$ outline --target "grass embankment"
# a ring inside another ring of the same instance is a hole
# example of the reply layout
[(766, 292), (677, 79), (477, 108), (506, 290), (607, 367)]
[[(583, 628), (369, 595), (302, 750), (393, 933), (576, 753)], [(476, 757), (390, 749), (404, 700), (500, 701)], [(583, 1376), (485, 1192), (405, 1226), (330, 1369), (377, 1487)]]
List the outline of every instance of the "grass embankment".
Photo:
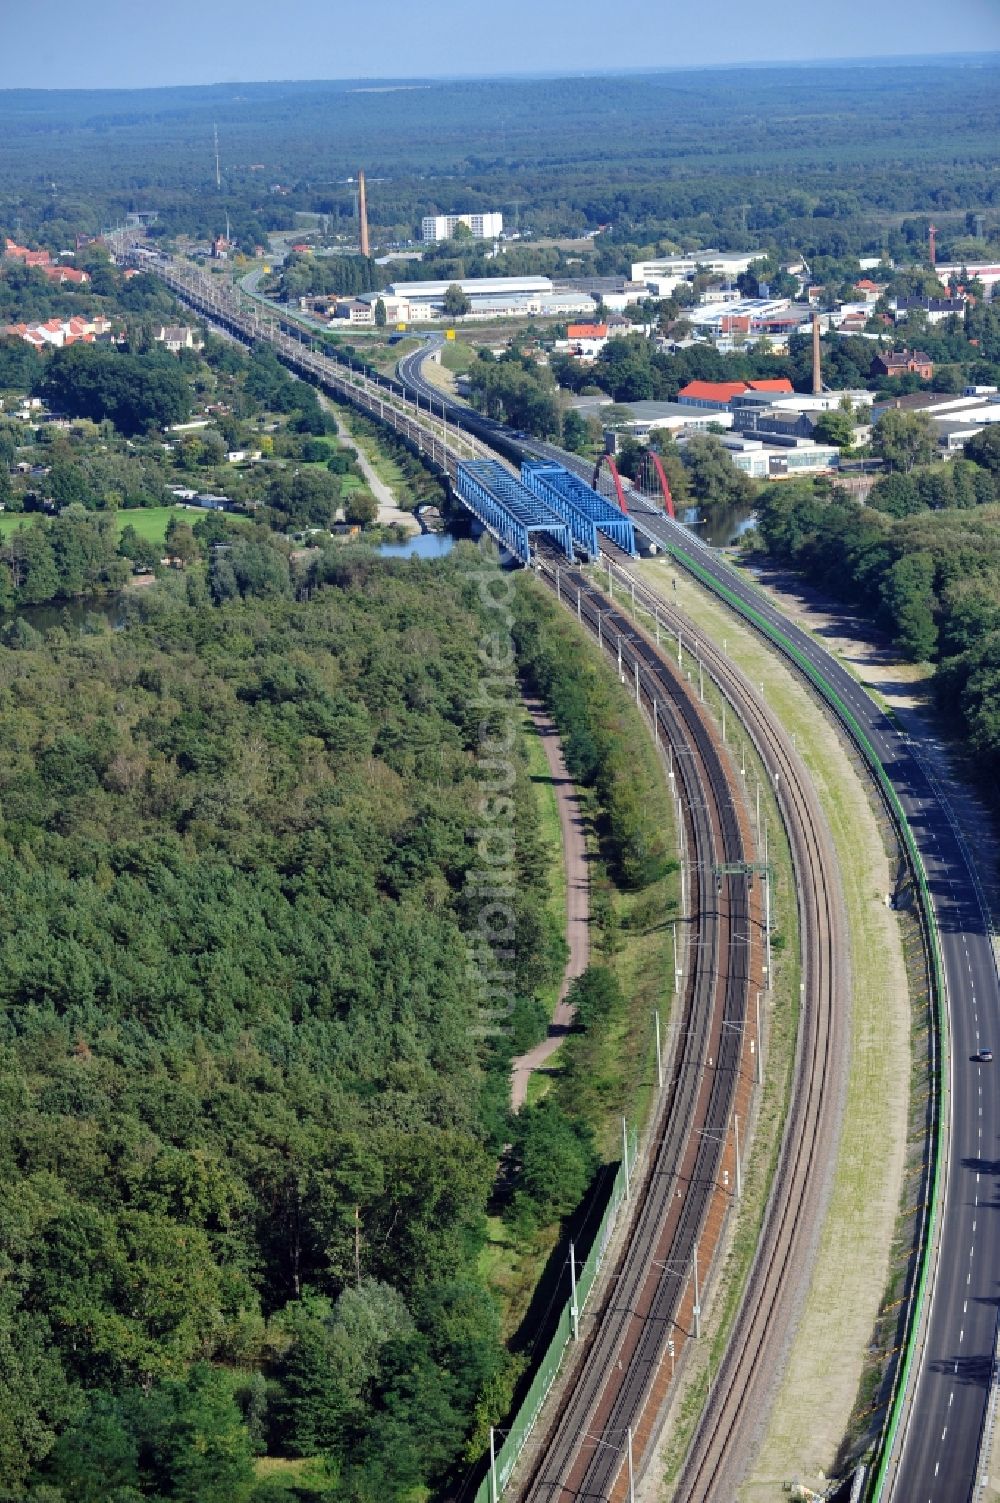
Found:
[[(830, 824), (836, 848), (852, 938), (850, 1061), (845, 1110), (834, 1180), (809, 1289), (754, 1473), (742, 1489), (745, 1500), (770, 1498), (792, 1474), (816, 1486), (832, 1464), (849, 1419), (862, 1376), (872, 1329), (886, 1282), (896, 1210), (902, 1188), (909, 1085), (909, 1002), (898, 920), (884, 902), (894, 883), (880, 827), (849, 755), (814, 698), (773, 653), (708, 594), (678, 572), (676, 602), (718, 641), (727, 640), (729, 654), (752, 682), (763, 682), (766, 698), (796, 740)], [(658, 560), (642, 569), (670, 594), (671, 563)], [(784, 992), (779, 992), (768, 1062), (777, 1047)], [(722, 1343), (712, 1335), (713, 1361), (721, 1355)], [(791, 945), (783, 958), (790, 979), (793, 957)], [(754, 1149), (753, 1173), (763, 1150), (759, 1136)]]
[(367, 342), (360, 352), (366, 362), (386, 374), (394, 374), (397, 362), (412, 353), (421, 345), (422, 341), (419, 337), (405, 337), (392, 344), (387, 340), (383, 343)]
[[(620, 1157), (622, 1112), (641, 1126), (649, 1110), (655, 1079), (654, 1008), (667, 1028), (673, 1000), (671, 915), (678, 912), (679, 875), (672, 857), (677, 845), (665, 774), (642, 718), (597, 648), (532, 580), (521, 585), (530, 603), (520, 625), (568, 672), (559, 683), (531, 683), (560, 728), (564, 754), (576, 779), (591, 860), (591, 963), (609, 968), (621, 989), (624, 1004), (598, 1028), (574, 1033), (531, 1083), (528, 1104), (551, 1098), (569, 1117), (589, 1128), (601, 1163), (615, 1164)], [(493, 1217), (480, 1267), (502, 1305), (504, 1330), (520, 1349), (531, 1344), (519, 1330), (564, 1231), (558, 1223), (519, 1237), (510, 1225)], [(551, 875), (558, 864), (552, 899), (565, 917), (565, 879), (557, 808), (542, 744), (533, 730), (527, 741), (528, 762), (539, 797), (539, 819)], [(565, 704), (565, 688), (570, 683), (590, 696), (585, 712), (607, 740), (604, 771), (588, 784), (582, 776), (570, 720), (579, 727), (581, 704)], [(639, 801), (622, 806), (626, 776)], [(637, 839), (623, 854), (619, 842)], [(630, 824), (637, 811), (642, 816), (637, 829)]]
[(405, 448), (401, 441), (390, 432), (344, 404), (336, 403), (339, 420), (347, 430), (351, 441), (364, 456), (375, 475), (390, 489), (397, 504), (402, 510), (412, 511), (422, 504), (443, 505), (446, 491), (436, 476)]
[(473, 346), (458, 339), (454, 341), (446, 341), (441, 350), (441, 363), (448, 370), (456, 374), (463, 374), (468, 372), (476, 363), (478, 359), (478, 350)]
[[(544, 853), (549, 894), (547, 907), (558, 933), (565, 933), (567, 917), (567, 874), (564, 857), (559, 809), (555, 788), (542, 740), (530, 715), (526, 711), (523, 722), (523, 741), (530, 780), (534, 789), (538, 816), (538, 833)], [(538, 998), (550, 1018), (556, 1006), (561, 985), (560, 977), (538, 991)], [(534, 1075), (529, 1086), (528, 1102), (532, 1105), (548, 1091), (550, 1080), (548, 1070), (540, 1070)], [(559, 1059), (558, 1052), (553, 1063)]]

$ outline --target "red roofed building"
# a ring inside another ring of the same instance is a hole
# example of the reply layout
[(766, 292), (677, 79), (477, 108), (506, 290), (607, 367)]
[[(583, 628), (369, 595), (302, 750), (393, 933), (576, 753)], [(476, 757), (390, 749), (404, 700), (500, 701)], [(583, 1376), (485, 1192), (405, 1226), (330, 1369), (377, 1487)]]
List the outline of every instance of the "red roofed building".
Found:
[(18, 244), (7, 237), (5, 241), (4, 254), (8, 258), (20, 260), (28, 267), (47, 267), (51, 262), (50, 253), (46, 250), (32, 251), (25, 247)]
[(929, 380), (934, 374), (934, 363), (924, 351), (904, 349), (903, 350), (880, 353), (875, 356), (871, 365), (870, 374), (873, 378), (881, 376), (896, 377), (909, 373), (917, 374), (921, 380)]
[(750, 392), (782, 394), (790, 394), (794, 391), (791, 382), (786, 378), (775, 378), (747, 381), (721, 382), (691, 381), (679, 391), (677, 400), (681, 404), (706, 408), (725, 409), (734, 397)]
[(48, 265), (41, 268), (50, 280), (63, 284), (82, 285), (90, 281), (89, 275), (85, 272), (72, 267)]
[(677, 400), (681, 404), (704, 408), (726, 408), (732, 397), (743, 394), (747, 388), (744, 381), (728, 382), (714, 382), (695, 380), (690, 382), (678, 392)]
[(608, 334), (608, 325), (604, 323), (596, 324), (572, 324), (567, 327), (567, 339), (606, 339)]
[(854, 284), (853, 290), (857, 295), (858, 300), (868, 303), (876, 302), (881, 295), (883, 289), (870, 279), (864, 278)]
[(791, 381), (787, 378), (770, 378), (764, 379), (751, 380), (746, 383), (746, 390), (757, 392), (769, 392), (779, 394), (793, 394), (793, 387)]

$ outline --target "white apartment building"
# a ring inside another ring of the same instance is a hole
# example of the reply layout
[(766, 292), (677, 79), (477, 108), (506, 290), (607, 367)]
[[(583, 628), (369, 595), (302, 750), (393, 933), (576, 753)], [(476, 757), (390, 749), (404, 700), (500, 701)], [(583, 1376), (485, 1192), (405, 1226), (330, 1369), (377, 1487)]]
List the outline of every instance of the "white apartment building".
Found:
[(503, 217), (501, 212), (474, 213), (467, 213), (448, 215), (426, 216), (422, 219), (421, 233), (423, 242), (430, 243), (451, 239), (459, 223), (466, 226), (475, 239), (489, 239), (499, 237), (503, 229)]

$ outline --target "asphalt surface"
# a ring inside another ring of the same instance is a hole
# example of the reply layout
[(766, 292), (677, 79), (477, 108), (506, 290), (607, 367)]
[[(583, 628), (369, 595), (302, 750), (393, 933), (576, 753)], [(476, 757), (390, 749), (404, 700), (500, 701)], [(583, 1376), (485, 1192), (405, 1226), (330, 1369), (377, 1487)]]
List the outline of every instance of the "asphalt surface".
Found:
[[(977, 1064), (972, 1056), (989, 1047), (1000, 1060), (1000, 985), (993, 945), (974, 870), (974, 858), (953, 821), (946, 794), (925, 772), (918, 746), (893, 724), (836, 658), (778, 610), (691, 531), (633, 497), (631, 511), (636, 527), (662, 547), (681, 547), (726, 588), (778, 630), (822, 673), (863, 729), (880, 758), (911, 827), (924, 867), (939, 927), (950, 1023), (949, 1081), (950, 1139), (938, 1271), (908, 1425), (890, 1495), (909, 1503), (956, 1503), (971, 1497), (977, 1483), (977, 1460), (991, 1386), (1000, 1294), (1000, 1100), (994, 1075), (1000, 1064)], [(518, 451), (560, 461), (589, 480), (589, 465), (553, 445), (515, 435), (501, 425), (472, 414), (470, 427), (514, 455)], [(421, 350), (400, 363), (400, 378), (410, 389), (441, 402), (443, 395), (420, 376)], [(469, 422), (468, 410), (452, 403), (450, 417)]]

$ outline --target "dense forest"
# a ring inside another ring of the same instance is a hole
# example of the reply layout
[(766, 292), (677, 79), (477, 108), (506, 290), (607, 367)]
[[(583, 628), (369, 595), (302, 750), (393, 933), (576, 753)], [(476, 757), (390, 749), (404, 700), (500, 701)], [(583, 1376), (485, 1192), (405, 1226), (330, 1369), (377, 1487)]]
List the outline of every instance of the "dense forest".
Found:
[[(68, 246), (77, 231), (97, 232), (137, 209), (157, 212), (154, 234), (206, 236), (223, 230), (228, 212), (237, 242), (250, 252), (274, 228), (290, 228), (299, 209), (320, 214), (330, 229), (354, 234), (354, 175), (362, 164), (369, 175), (371, 214), (386, 239), (413, 237), (424, 213), (500, 208), (512, 229), (564, 234), (609, 225), (606, 268), (621, 267), (624, 247), (669, 239), (734, 248), (775, 245), (815, 257), (882, 249), (906, 259), (924, 242), (929, 215), (935, 216), (942, 250), (976, 240), (980, 227), (965, 215), (985, 215), (984, 234), (997, 235), (1000, 182), (994, 151), (1000, 96), (995, 60), (662, 72), (611, 77), (438, 81), (372, 91), (347, 83), (246, 84), (138, 91), (7, 91), (0, 102), (0, 224)], [(224, 191), (214, 186), (213, 125), (218, 122)]]
[(760, 540), (772, 558), (790, 563), (835, 596), (852, 602), (888, 631), (908, 658), (934, 663), (937, 698), (973, 755), (979, 774), (994, 792), (1000, 779), (1000, 479), (1000, 433), (993, 427), (966, 446), (966, 457), (946, 466), (926, 466), (886, 475), (877, 482), (864, 508), (835, 487), (825, 496), (795, 484), (766, 491), (758, 498)]
[[(33, 1477), (68, 1499), (145, 1496), (234, 1499), (247, 1494), (253, 1449), (343, 1458), (346, 1497), (391, 1498), (418, 1480), (440, 1478), (474, 1433), (476, 1405), (503, 1407), (505, 1361), (494, 1311), (474, 1272), (479, 1225), (492, 1178), (507, 1078), (478, 1059), (461, 927), (477, 786), (474, 710), (476, 616), (459, 568), (439, 572), (430, 591), (422, 569), (329, 566), (330, 581), (310, 600), (144, 607), (148, 622), (119, 633), (7, 654), (0, 696), (7, 748), (1, 790), (7, 902), (3, 952), (4, 1355), (0, 1474), (12, 1497)], [(527, 786), (518, 781), (519, 986), (527, 996), (545, 967)]]
[[(434, 567), (315, 549), (296, 587), (258, 570), (241, 593), (218, 589), (218, 576), (238, 566), (239, 539), (230, 536), (205, 571), (165, 580), (133, 601), (125, 631), (16, 633), (0, 663), (0, 714), (7, 750), (0, 778), (0, 842), (8, 900), (0, 930), (4, 1294), (0, 1309), (0, 1496), (49, 1503), (288, 1499), (294, 1478), (269, 1484), (254, 1457), (305, 1458), (314, 1471), (305, 1495), (384, 1503), (462, 1471), (482, 1453), (486, 1424), (503, 1419), (520, 1368), (500, 1341), (499, 1314), (477, 1262), (501, 1146), (512, 1139), (506, 1213), (521, 1236), (573, 1210), (597, 1166), (598, 1081), (525, 1110), (512, 1133), (507, 1112), (509, 1058), (545, 1025), (531, 998), (562, 966), (562, 939), (547, 923), (533, 792), (515, 750), (517, 1005), (506, 1033), (482, 1040), (463, 936), (476, 909), (471, 893), (483, 710), (475, 706), (482, 558), (463, 546)], [(636, 781), (627, 720), (608, 669), (581, 670), (576, 634), (527, 580), (516, 601), (522, 669), (564, 724), (573, 773), (593, 791), (602, 856), (623, 886), (640, 890), (663, 874), (668, 855), (652, 787)], [(586, 1075), (590, 1036), (618, 1019), (624, 1000), (599, 968), (581, 987), (584, 1027), (573, 1058)]]

